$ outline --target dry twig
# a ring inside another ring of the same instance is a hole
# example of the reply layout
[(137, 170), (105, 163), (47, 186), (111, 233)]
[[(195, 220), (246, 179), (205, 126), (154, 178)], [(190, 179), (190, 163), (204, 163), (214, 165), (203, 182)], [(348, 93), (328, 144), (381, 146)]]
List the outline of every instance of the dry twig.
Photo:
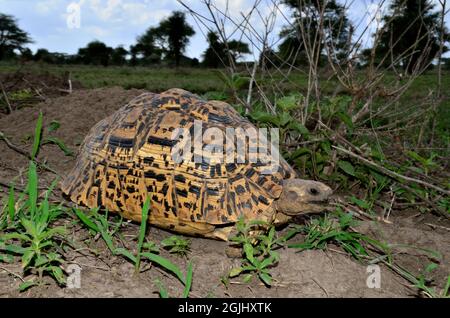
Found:
[(450, 191), (445, 190), (440, 187), (422, 180), (413, 178), (406, 176), (400, 174), (390, 170), (376, 163), (357, 154), (353, 152), (333, 145), (332, 147), (335, 149), (355, 158), (365, 163), (366, 164), (371, 166), (384, 173), (385, 174), (397, 179), (397, 178), (406, 181), (422, 185), (428, 188), (431, 188), (446, 195), (450, 195)]
[(33, 157), (27, 152), (19, 147), (15, 145), (6, 137), (4, 133), (0, 131), (0, 140), (3, 140), (5, 143), (9, 148), (31, 160), (35, 161), (39, 166), (48, 171), (58, 176), (60, 176), (60, 174), (53, 169), (47, 166), (46, 164), (39, 161), (35, 158), (31, 158)]

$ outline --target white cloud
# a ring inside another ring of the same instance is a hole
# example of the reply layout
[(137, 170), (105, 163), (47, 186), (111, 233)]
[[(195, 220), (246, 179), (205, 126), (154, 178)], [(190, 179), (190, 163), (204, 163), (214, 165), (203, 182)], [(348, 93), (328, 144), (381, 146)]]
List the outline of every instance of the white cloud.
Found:
[(35, 9), (38, 14), (42, 15), (46, 15), (55, 10), (61, 3), (61, 1), (59, 0), (44, 0), (37, 2), (35, 5)]
[(105, 1), (99, 0), (90, 0), (88, 6), (89, 4), (89, 8), (103, 21), (107, 21), (110, 20), (113, 16), (119, 13), (122, 5), (122, 0), (109, 0)]
[(99, 38), (107, 36), (110, 34), (109, 30), (96, 26), (89, 26), (87, 27), (86, 28), (87, 32), (97, 38)]
[(252, 1), (242, 0), (216, 0), (215, 3), (217, 8), (224, 12), (228, 9), (229, 14), (234, 17), (240, 17), (242, 11), (244, 14), (249, 11), (251, 6)]
[(145, 0), (141, 1), (137, 0), (82, 0), (83, 4), (82, 10), (88, 10), (95, 15), (96, 18), (105, 23), (111, 24), (140, 25), (144, 25), (155, 24), (170, 14), (171, 9), (164, 9), (164, 5), (167, 3), (174, 4), (175, 0), (166, 1), (168, 0), (161, 0), (156, 3), (153, 1)]
[(135, 3), (131, 2), (129, 3), (124, 3), (122, 7), (123, 10), (122, 13), (127, 22), (131, 23), (133, 25), (144, 25), (155, 24), (164, 18), (170, 15), (171, 10), (163, 9), (154, 9), (150, 3), (150, 5), (141, 3)]

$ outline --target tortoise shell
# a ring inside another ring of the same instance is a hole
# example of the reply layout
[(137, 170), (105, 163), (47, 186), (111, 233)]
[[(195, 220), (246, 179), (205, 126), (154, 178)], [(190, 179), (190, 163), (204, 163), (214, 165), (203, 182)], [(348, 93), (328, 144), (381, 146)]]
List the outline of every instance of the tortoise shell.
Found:
[(220, 163), (206, 162), (196, 163), (192, 160), (173, 161), (172, 148), (182, 139), (172, 137), (175, 128), (185, 128), (192, 132), (196, 120), (201, 122), (203, 129), (214, 127), (224, 132), (229, 128), (255, 128), (252, 124), (227, 103), (216, 101), (206, 101), (191, 93), (180, 89), (172, 89), (160, 94), (146, 93), (139, 96), (110, 116), (97, 123), (86, 137), (80, 149), (75, 166), (62, 183), (62, 191), (74, 202), (91, 208), (102, 207), (112, 212), (117, 212), (129, 219), (140, 221), (144, 202), (148, 196), (152, 205), (149, 214), (149, 222), (157, 226), (186, 234), (226, 239), (229, 233), (228, 227), (233, 225), (241, 216), (248, 220), (258, 219), (272, 222), (275, 214), (271, 208), (272, 202), (281, 195), (283, 179), (296, 178), (294, 170), (281, 158), (276, 171), (270, 174), (263, 174), (261, 169), (268, 168), (259, 162), (251, 163), (247, 160), (243, 163)]

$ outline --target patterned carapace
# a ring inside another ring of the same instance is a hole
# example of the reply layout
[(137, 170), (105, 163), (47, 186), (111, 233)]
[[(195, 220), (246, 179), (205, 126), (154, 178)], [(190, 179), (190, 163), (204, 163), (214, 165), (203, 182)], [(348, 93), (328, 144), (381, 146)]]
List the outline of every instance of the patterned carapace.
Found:
[(292, 169), (281, 157), (278, 171), (271, 174), (262, 174), (261, 169), (265, 167), (259, 163), (230, 163), (210, 164), (208, 162), (196, 163), (189, 159), (176, 164), (171, 155), (171, 149), (181, 140), (172, 138), (174, 129), (181, 128), (193, 129), (194, 121), (201, 120), (204, 129), (215, 127), (225, 132), (227, 127), (247, 129), (254, 126), (231, 106), (223, 102), (201, 100), (198, 96), (180, 89), (172, 89), (160, 94), (145, 93), (134, 99), (115, 113), (95, 125), (85, 139), (80, 149), (76, 164), (62, 184), (62, 190), (74, 202), (91, 208), (102, 207), (121, 214), (126, 218), (140, 221), (143, 204), (148, 196), (151, 202), (151, 210), (149, 214), (149, 222), (157, 226), (182, 233), (226, 240), (234, 223), (242, 216), (248, 220), (258, 219), (271, 222), (275, 213), (271, 206), (273, 201), (280, 196), (283, 180), (297, 177)]

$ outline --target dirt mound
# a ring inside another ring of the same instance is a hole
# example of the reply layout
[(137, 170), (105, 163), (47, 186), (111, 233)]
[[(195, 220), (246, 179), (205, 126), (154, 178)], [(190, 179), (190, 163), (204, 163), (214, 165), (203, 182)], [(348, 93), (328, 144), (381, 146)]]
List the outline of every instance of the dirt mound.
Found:
[[(39, 74), (19, 71), (19, 72), (0, 74), (0, 79), (1, 87), (4, 91), (0, 91), (0, 112), (5, 114), (18, 109), (32, 106), (42, 101), (52, 98), (66, 95), (69, 93), (83, 88), (80, 82), (71, 80), (68, 73), (60, 77), (47, 72)], [(7, 100), (4, 98), (6, 93)]]
[[(40, 111), (44, 114), (43, 130), (45, 134), (50, 123), (55, 121), (60, 124), (60, 128), (51, 135), (62, 140), (69, 149), (76, 151), (91, 127), (100, 120), (108, 116), (121, 107), (125, 105), (128, 101), (144, 92), (140, 90), (127, 90), (117, 87), (100, 89), (75, 91), (71, 94), (40, 103), (31, 108), (20, 109), (0, 119), (0, 130), (16, 144), (25, 149), (30, 149), (32, 142), (31, 137)], [(39, 159), (47, 162), (58, 171), (65, 172), (72, 164), (71, 157), (66, 157), (55, 145), (45, 145), (40, 153)], [(17, 154), (7, 150), (4, 144), (0, 142), (0, 148), (2, 152), (2, 159), (0, 164), (7, 170), (19, 167), (28, 161), (24, 158), (17, 158)]]
[[(69, 80), (69, 75), (68, 73), (63, 76), (59, 77), (53, 74), (47, 72), (39, 74), (28, 72), (16, 72), (12, 73), (0, 74), (0, 80), (3, 84), (4, 87), (7, 92), (18, 91), (27, 89), (38, 90), (43, 96), (51, 97), (60, 96), (70, 89)], [(80, 82), (74, 80), (70, 80), (72, 88), (74, 90), (84, 88)]]

